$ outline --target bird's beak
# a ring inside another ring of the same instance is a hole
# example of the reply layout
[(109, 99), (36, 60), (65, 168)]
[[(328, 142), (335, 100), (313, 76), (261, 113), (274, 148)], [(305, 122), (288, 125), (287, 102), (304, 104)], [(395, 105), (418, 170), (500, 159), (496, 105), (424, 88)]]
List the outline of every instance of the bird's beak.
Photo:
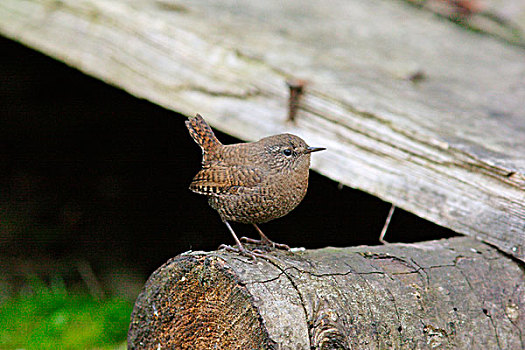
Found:
[(319, 151), (326, 150), (326, 148), (318, 147), (307, 147), (305, 151), (305, 155), (306, 154)]

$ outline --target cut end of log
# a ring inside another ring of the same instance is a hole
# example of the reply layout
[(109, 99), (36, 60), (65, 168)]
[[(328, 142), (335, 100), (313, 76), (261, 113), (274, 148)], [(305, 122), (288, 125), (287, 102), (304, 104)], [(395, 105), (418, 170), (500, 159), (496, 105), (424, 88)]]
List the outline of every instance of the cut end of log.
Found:
[(262, 324), (262, 319), (250, 300), (251, 296), (237, 280), (221, 258), (214, 256), (182, 255), (168, 261), (151, 276), (137, 300), (133, 312), (128, 337), (128, 349), (155, 349), (159, 348), (184, 349), (271, 349), (271, 342)]

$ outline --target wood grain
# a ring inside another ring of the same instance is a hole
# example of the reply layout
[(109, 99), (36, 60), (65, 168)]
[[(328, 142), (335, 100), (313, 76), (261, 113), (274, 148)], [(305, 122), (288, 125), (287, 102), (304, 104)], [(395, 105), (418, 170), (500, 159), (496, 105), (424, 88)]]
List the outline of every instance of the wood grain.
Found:
[(278, 349), (286, 350), (341, 349), (522, 349), (525, 344), (525, 275), (516, 262), (493, 248), (466, 237), (415, 244), (397, 244), (378, 247), (332, 248), (291, 253), (278, 252), (254, 262), (234, 254), (222, 252), (196, 252), (184, 254), (170, 260), (151, 276), (136, 302), (128, 335), (129, 349), (155, 349), (162, 343), (162, 348), (191, 349)]
[[(187, 115), (202, 113), (213, 126), (245, 140), (255, 140), (275, 133), (294, 132), (313, 145), (327, 147), (328, 151), (313, 160), (313, 169), (343, 184), (366, 191), (433, 222), (490, 243), (525, 262), (525, 50), (494, 38), (466, 30), (400, 1), (329, 0), (320, 5), (317, 1), (283, 2), (275, 0), (242, 2), (197, 0), (191, 2), (105, 0), (3, 0), (0, 4), (0, 32), (135, 95)], [(288, 92), (285, 82), (292, 78), (305, 79), (308, 83), (293, 124), (286, 121)]]

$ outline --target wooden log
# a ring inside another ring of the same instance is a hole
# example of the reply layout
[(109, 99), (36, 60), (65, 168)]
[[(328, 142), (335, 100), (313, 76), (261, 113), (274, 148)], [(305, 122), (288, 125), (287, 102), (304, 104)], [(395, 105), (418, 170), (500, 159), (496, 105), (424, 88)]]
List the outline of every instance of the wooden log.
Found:
[(396, 244), (377, 247), (329, 248), (291, 253), (274, 251), (267, 258), (253, 262), (239, 255), (223, 252), (190, 252), (171, 259), (151, 275), (135, 305), (128, 335), (128, 347), (132, 349), (350, 349), (523, 349), (525, 344), (525, 274), (517, 262), (493, 248), (466, 237), (413, 244)]
[[(525, 261), (525, 87), (525, 51), (494, 38), (463, 30), (448, 22), (399, 1), (329, 0), (320, 5), (318, 1), (284, 2), (278, 0), (233, 2), (226, 0), (203, 0), (180, 3), (171, 1), (83, 0), (1, 0), (0, 5), (0, 30), (2, 34), (36, 48), (85, 72), (120, 87), (135, 95), (188, 115), (198, 112), (206, 116), (213, 126), (240, 138), (250, 140), (288, 131), (298, 134), (311, 144), (327, 147), (327, 151), (313, 158), (313, 168), (338, 182), (366, 191), (430, 221), (493, 244), (503, 251)], [(294, 124), (286, 121), (288, 92), (284, 81), (295, 76), (308, 82)]]

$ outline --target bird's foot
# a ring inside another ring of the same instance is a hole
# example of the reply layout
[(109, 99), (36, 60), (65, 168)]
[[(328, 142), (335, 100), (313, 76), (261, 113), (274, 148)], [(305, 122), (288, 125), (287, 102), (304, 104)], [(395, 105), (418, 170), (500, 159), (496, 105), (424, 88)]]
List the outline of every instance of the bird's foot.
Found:
[(219, 246), (219, 250), (224, 250), (230, 252), (234, 252), (246, 257), (250, 258), (255, 261), (257, 257), (261, 258), (265, 258), (266, 257), (264, 252), (258, 249), (251, 250), (248, 250), (241, 245), (242, 246), (237, 246), (233, 247), (229, 245), (223, 244)]
[(271, 248), (275, 248), (283, 250), (290, 251), (290, 247), (287, 245), (274, 242), (268, 239), (264, 239), (264, 238), (259, 240), (246, 237), (242, 237), (240, 240), (244, 242), (252, 244), (265, 246)]

